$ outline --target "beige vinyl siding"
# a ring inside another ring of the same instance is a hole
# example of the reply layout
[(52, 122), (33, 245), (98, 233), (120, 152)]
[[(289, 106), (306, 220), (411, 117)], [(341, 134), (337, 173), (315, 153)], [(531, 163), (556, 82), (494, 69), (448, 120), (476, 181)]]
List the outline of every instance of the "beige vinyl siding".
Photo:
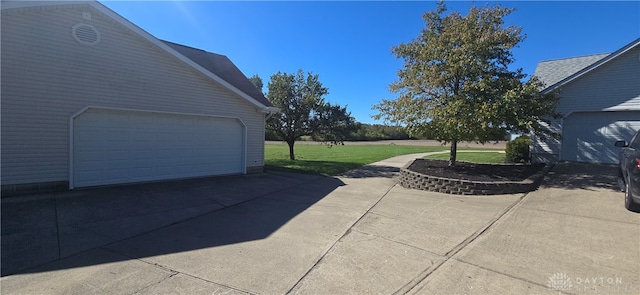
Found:
[[(252, 104), (116, 22), (87, 5), (68, 5), (45, 8), (40, 7), (2, 10), (2, 51), (2, 107), (1, 111), (2, 185), (11, 184), (65, 181), (69, 180), (69, 117), (88, 106), (223, 116), (240, 118), (247, 127), (247, 167), (263, 166), (264, 152), (264, 115)], [(94, 26), (101, 33), (101, 42), (93, 46), (80, 44), (71, 36), (71, 27), (79, 22)], [(82, 12), (91, 12), (91, 20), (83, 19)]]

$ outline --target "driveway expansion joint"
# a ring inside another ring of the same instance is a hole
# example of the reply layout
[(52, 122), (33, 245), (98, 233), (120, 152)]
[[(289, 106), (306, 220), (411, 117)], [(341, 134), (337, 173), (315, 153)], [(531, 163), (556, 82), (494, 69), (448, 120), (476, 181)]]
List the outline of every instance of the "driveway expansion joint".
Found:
[(129, 258), (129, 260), (135, 260), (140, 262), (170, 273), (171, 274), (154, 284), (149, 285), (133, 293), (136, 294), (143, 290), (159, 284), (166, 280), (179, 274), (210, 283), (219, 286), (241, 292), (249, 294), (255, 294), (257, 293), (245, 290), (232, 286), (216, 282), (197, 276), (173, 269), (167, 266), (160, 264), (156, 262), (148, 261), (146, 259), (128, 255), (112, 249), (103, 247), (97, 247), (103, 250), (119, 255)]
[(138, 294), (142, 291), (146, 289), (148, 289), (152, 287), (160, 284), (170, 278), (178, 274), (177, 272), (172, 272), (167, 276), (156, 282), (148, 285), (137, 290), (132, 293), (129, 294), (133, 295)]
[(434, 252), (406, 243), (388, 238), (363, 231), (354, 228), (351, 231), (374, 237), (377, 238), (394, 243), (412, 248), (428, 253), (434, 255), (441, 257), (443, 257), (443, 255), (439, 253)]
[(488, 223), (445, 254), (443, 259), (436, 263), (430, 266), (412, 280), (392, 294), (406, 294), (417, 286), (427, 278), (460, 251), (470, 244), (483, 234), (488, 231), (505, 216), (521, 204), (524, 199), (530, 193), (525, 193), (510, 205), (503, 210), (494, 218), (488, 222)]
[[(522, 206), (523, 209), (531, 210), (550, 213), (561, 215), (574, 217), (579, 218), (583, 218), (592, 220), (596, 220), (608, 222), (612, 222), (621, 224), (634, 225), (638, 225), (638, 223), (634, 222), (630, 222), (617, 220), (600, 218), (597, 217), (587, 216), (576, 214), (571, 214), (571, 213), (548, 210), (538, 208), (534, 208), (525, 206)], [(640, 215), (639, 213), (638, 218), (640, 221)]]
[[(240, 292), (248, 294), (258, 294), (258, 292), (257, 292), (246, 290), (226, 284), (220, 283), (213, 281), (200, 277), (186, 273), (182, 272), (178, 272), (177, 271), (176, 276), (178, 273), (192, 278), (198, 280), (204, 281), (208, 283), (215, 284), (215, 285), (234, 290)], [(212, 293), (215, 294), (215, 293), (216, 292)]]
[(465, 261), (459, 258), (454, 257), (450, 258), (461, 263), (467, 264), (484, 270), (490, 272), (502, 275), (521, 281), (534, 285), (539, 286), (545, 288), (549, 288), (549, 286), (545, 285), (519, 277), (514, 276), (510, 274), (494, 270), (483, 266)]
[(354, 226), (358, 224), (364, 217), (383, 200), (385, 196), (387, 196), (392, 189), (398, 185), (398, 183), (394, 183), (394, 184), (387, 188), (387, 190), (380, 196), (378, 200), (369, 207), (365, 212), (361, 214), (359, 218), (349, 226), (347, 230), (333, 243), (325, 250), (313, 264), (293, 285), (285, 294), (292, 294), (300, 285), (304, 278), (308, 276), (313, 269), (315, 269), (331, 250), (335, 248), (338, 243), (351, 232), (354, 231)]

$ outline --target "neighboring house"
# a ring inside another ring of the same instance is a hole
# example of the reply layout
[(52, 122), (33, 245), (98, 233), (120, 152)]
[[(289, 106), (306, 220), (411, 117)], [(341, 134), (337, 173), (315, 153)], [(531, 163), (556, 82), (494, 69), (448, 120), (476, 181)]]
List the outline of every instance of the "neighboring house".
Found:
[(98, 2), (2, 2), (1, 21), (1, 181), (3, 194), (11, 194), (17, 191), (79, 187), (257, 172), (263, 170), (265, 117), (277, 110), (234, 65), (227, 57), (157, 39)]
[(543, 81), (547, 87), (541, 93), (557, 92), (561, 98), (556, 110), (564, 117), (551, 123), (550, 128), (561, 134), (561, 140), (532, 137), (532, 161), (542, 162), (558, 160), (597, 163), (617, 163), (619, 149), (614, 146), (616, 140), (630, 140), (635, 131), (640, 129), (640, 38), (612, 53), (539, 62), (534, 75)]

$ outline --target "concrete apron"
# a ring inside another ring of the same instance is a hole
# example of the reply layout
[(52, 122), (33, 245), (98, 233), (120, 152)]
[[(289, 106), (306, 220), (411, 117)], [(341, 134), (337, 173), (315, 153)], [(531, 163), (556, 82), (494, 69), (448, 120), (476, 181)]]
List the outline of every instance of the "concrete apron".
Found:
[[(621, 194), (593, 183), (577, 183), (570, 178), (559, 178), (563, 173), (573, 175), (574, 171), (563, 171), (561, 164), (547, 182), (551, 184), (529, 194), (490, 196), (458, 196), (404, 189), (396, 185), (394, 179), (399, 167), (424, 154), (391, 158), (347, 173), (337, 178), (269, 174), (264, 179), (265, 184), (281, 185), (278, 189), (261, 191), (254, 185), (253, 195), (243, 193), (249, 184), (241, 181), (226, 191), (209, 195), (188, 207), (202, 210), (180, 221), (162, 223), (162, 214), (152, 210), (151, 217), (139, 227), (139, 219), (128, 217), (82, 225), (67, 216), (70, 234), (59, 234), (59, 251), (71, 253), (65, 258), (0, 279), (3, 294), (55, 293), (62, 294), (253, 293), (277, 294), (288, 293), (554, 293), (564, 285), (549, 285), (550, 276), (561, 273), (573, 279), (573, 288), (586, 286), (584, 277), (604, 277), (604, 283), (594, 282), (590, 287), (605, 288), (609, 278), (620, 279), (628, 291), (638, 290), (640, 273), (640, 219), (637, 214), (624, 211)], [(89, 232), (111, 240), (90, 243), (84, 234)], [(77, 243), (85, 245), (85, 250), (70, 251)], [(5, 258), (5, 227), (3, 218), (3, 262)], [(172, 214), (184, 211), (178, 204)], [(89, 210), (86, 206), (72, 215)], [(586, 175), (583, 179), (594, 179), (593, 175)], [(76, 228), (87, 230), (73, 233)]]

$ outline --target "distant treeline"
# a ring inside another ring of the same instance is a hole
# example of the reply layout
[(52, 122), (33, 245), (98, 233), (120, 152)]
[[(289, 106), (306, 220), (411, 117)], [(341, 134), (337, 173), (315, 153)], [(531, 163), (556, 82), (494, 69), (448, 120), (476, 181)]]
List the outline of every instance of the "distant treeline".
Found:
[(355, 132), (352, 132), (347, 140), (354, 141), (362, 141), (385, 140), (399, 140), (410, 139), (412, 138), (407, 132), (406, 128), (399, 126), (391, 126), (375, 124), (370, 124), (356, 123), (357, 128)]
[[(425, 139), (433, 139), (427, 127), (423, 135), (409, 135), (405, 127), (399, 126), (393, 126), (374, 124), (356, 123), (356, 131), (352, 132), (345, 140), (348, 141), (364, 141), (387, 140)], [(265, 139), (271, 141), (279, 141), (280, 140), (273, 131), (265, 130)], [(509, 136), (506, 134), (496, 134), (494, 140), (508, 140)], [(299, 139), (302, 140), (311, 140), (307, 137)]]

